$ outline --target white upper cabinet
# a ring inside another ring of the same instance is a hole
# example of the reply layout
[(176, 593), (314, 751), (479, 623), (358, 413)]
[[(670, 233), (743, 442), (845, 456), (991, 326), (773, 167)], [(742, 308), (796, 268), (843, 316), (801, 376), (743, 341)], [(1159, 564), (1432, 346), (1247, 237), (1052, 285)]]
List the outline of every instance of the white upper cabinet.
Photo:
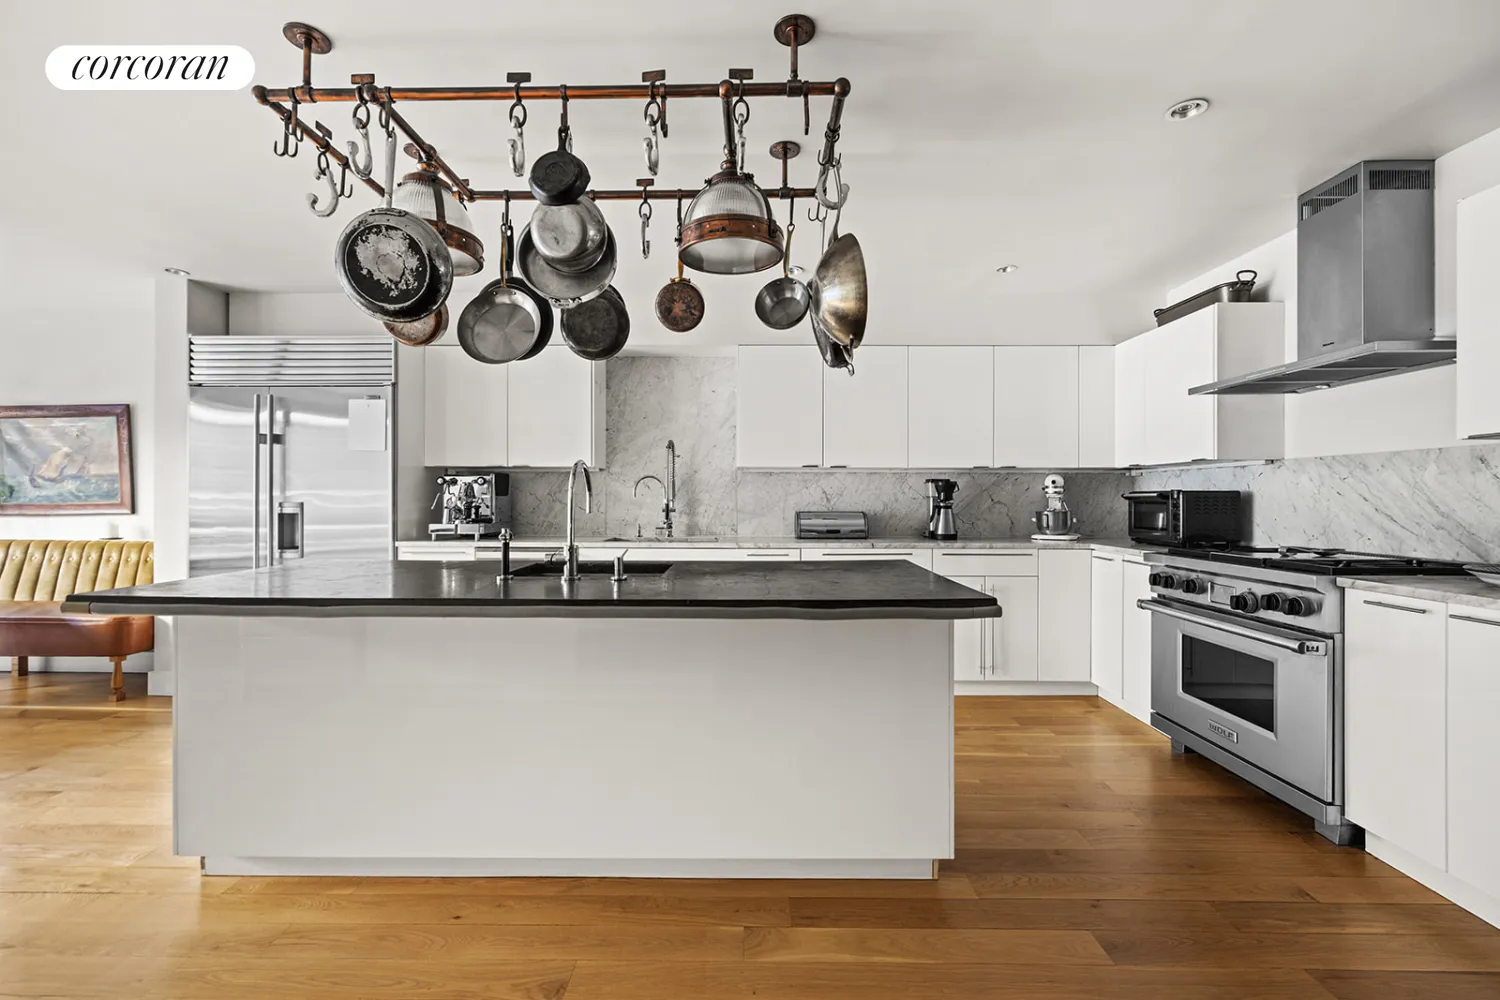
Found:
[(1079, 400), (1079, 355), (1077, 346), (1002, 346), (994, 348), (993, 463), (996, 467), (1043, 468), (1069, 468), (1078, 466)]
[(1456, 316), (1458, 357), (1457, 362), (1457, 434), (1464, 438), (1500, 436), (1500, 316), (1500, 294), (1496, 290), (1495, 276), (1500, 266), (1500, 186), (1459, 201), (1457, 208)]
[(958, 469), (991, 466), (994, 456), (994, 347), (910, 347), (909, 352), (909, 450), (908, 467), (922, 469)]
[(1284, 396), (1272, 394), (1188, 395), (1191, 388), (1282, 363), (1285, 355), (1285, 313), (1283, 303), (1221, 303), (1198, 311), (1118, 345), (1116, 349), (1116, 461), (1121, 464), (1163, 464), (1281, 457), (1284, 453)]
[(1145, 464), (1146, 460), (1145, 418), (1146, 336), (1139, 336), (1123, 342), (1114, 348), (1114, 464), (1121, 466)]
[(1115, 467), (1115, 348), (1106, 346), (1086, 346), (1078, 348), (1078, 467)]
[(846, 370), (823, 367), (823, 463), (830, 467), (906, 469), (908, 460), (908, 347), (871, 346), (859, 348), (853, 377)]
[[(821, 466), (823, 462), (824, 406), (823, 394), (825, 366), (816, 346), (748, 346), (739, 348), (737, 371), (737, 466), (755, 468), (792, 468)], [(850, 379), (839, 371), (835, 376)]]
[(480, 364), (456, 346), (432, 346), (424, 351), (424, 464), (431, 467), (504, 466), (509, 463), (508, 436), (508, 366)]
[(509, 371), (509, 466), (568, 467), (581, 458), (592, 468), (602, 467), (605, 460), (605, 363), (586, 361), (564, 346), (546, 348), (534, 358), (498, 366), (483, 365), (465, 357), (475, 368), (502, 368)]

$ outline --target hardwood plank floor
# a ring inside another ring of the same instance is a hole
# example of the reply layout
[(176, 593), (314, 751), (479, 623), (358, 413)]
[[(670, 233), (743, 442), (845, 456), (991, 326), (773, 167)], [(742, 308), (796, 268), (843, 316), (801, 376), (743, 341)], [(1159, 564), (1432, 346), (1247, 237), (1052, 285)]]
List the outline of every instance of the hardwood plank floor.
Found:
[(0, 996), (198, 1000), (415, 997), (556, 1000), (971, 998), (1382, 1000), (1500, 998), (1500, 932), (1362, 853), (1312, 837), (1307, 820), (1196, 757), (1173, 757), (1162, 736), (1094, 698), (966, 698), (957, 703), (957, 857), (934, 882), (642, 880), (204, 878), (195, 861), (170, 855), (170, 701), (143, 697), (143, 678), (127, 677), (130, 699), (110, 705), (102, 676), (35, 674), (21, 681), (0, 678)]

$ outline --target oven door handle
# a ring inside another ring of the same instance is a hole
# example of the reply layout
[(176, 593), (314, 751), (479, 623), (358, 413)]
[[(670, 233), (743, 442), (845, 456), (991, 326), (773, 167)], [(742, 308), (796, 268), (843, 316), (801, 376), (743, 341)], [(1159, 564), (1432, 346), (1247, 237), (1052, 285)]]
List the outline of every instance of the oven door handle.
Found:
[(1164, 602), (1153, 599), (1137, 599), (1137, 608), (1179, 620), (1286, 650), (1302, 655), (1327, 656), (1327, 643), (1319, 640), (1307, 640), (1290, 638), (1269, 634), (1236, 624), (1214, 620), (1182, 611)]

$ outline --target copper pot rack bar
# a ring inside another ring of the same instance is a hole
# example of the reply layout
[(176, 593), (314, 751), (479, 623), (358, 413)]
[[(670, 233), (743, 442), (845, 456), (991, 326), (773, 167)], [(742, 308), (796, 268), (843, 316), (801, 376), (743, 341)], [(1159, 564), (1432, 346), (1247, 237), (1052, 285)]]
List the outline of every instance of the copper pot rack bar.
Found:
[[(591, 190), (586, 193), (588, 197), (596, 201), (609, 201), (674, 200), (679, 198), (690, 202), (702, 189), (637, 189)], [(473, 189), (472, 200), (483, 201), (501, 201), (507, 198), (514, 201), (534, 201), (534, 195), (529, 189), (509, 190), (493, 190)], [(769, 199), (804, 198), (814, 198), (814, 188), (768, 188), (760, 190)]]
[[(516, 94), (515, 86), (463, 88), (390, 88), (388, 92), (393, 101), (514, 101)], [(804, 92), (812, 96), (847, 97), (852, 86), (846, 78), (831, 81), (744, 82), (744, 97), (802, 97)], [(264, 100), (257, 94), (259, 102), (295, 100), (302, 104), (357, 101), (361, 87), (323, 89), (307, 86), (264, 90)], [(568, 100), (647, 100), (651, 95), (650, 84), (624, 84), (620, 85), (565, 85)], [(656, 95), (671, 98), (723, 98), (725, 82), (698, 84), (656, 83)], [(521, 101), (561, 100), (562, 88), (555, 86), (522, 86), (520, 92)]]
[[(312, 141), (315, 147), (326, 154), (341, 167), (353, 173), (348, 159), (332, 142), (317, 131), (314, 124), (310, 124), (299, 117), (293, 122), (301, 134)], [(286, 123), (291, 117), (291, 110), (276, 101), (260, 101), (270, 108)], [(360, 178), (354, 173), (355, 177), (379, 196), (384, 197), (384, 187), (372, 178)], [(264, 89), (256, 87), (257, 92)], [(257, 100), (261, 96), (257, 93)]]

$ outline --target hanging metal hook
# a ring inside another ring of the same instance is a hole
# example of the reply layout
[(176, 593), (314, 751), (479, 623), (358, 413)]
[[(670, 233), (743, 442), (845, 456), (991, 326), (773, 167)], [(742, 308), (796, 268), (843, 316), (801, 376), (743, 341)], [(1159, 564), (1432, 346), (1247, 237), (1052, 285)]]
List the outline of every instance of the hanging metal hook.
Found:
[(648, 227), (653, 213), (652, 207), (647, 196), (647, 189), (655, 183), (652, 178), (642, 178), (637, 180), (637, 184), (641, 186), (641, 200), (638, 211), (641, 222), (641, 246), (643, 259), (649, 258), (651, 244), (647, 236)]
[(359, 146), (353, 141), (347, 141), (349, 167), (359, 179), (367, 179), (371, 176), (373, 168), (373, 160), (368, 131), (371, 113), (362, 89), (358, 93), (358, 101), (352, 113), (353, 126), (360, 138)]
[(354, 192), (353, 185), (347, 179), (350, 172), (350, 168), (348, 164), (342, 164), (338, 184), (338, 192), (341, 199), (351, 197)]
[[(734, 81), (735, 89), (735, 99), (732, 106), (732, 116), (736, 126), (736, 172), (743, 174), (746, 154), (745, 127), (750, 117), (750, 106), (743, 94), (744, 84), (744, 76), (737, 76)], [(737, 71), (745, 74), (749, 71)]]
[(509, 120), (516, 137), (507, 140), (512, 170), (517, 178), (525, 175), (526, 156), (523, 129), (529, 118), (528, 110), (523, 103), (521, 93), (521, 84), (530, 81), (532, 75), (528, 72), (507, 73), (507, 80), (514, 85), (514, 98), (509, 110)]
[(646, 164), (649, 172), (653, 177), (658, 174), (660, 157), (660, 138), (659, 133), (660, 113), (659, 106), (653, 98), (648, 101), (644, 111), (644, 117), (648, 130), (648, 134), (643, 140)]
[(562, 83), (559, 87), (559, 95), (561, 108), (560, 119), (560, 124), (558, 132), (560, 150), (572, 151), (572, 135), (569, 121), (567, 87)]
[(339, 187), (333, 176), (327, 151), (319, 149), (315, 180), (326, 180), (328, 193), (324, 207), (319, 206), (320, 196), (310, 193), (306, 195), (308, 205), (313, 214), (323, 219), (334, 214), (340, 199)]
[[(848, 195), (848, 186), (841, 182), (841, 156), (837, 156), (830, 161), (821, 165), (819, 175), (814, 188), (814, 194), (818, 202), (826, 208), (832, 210), (842, 209)], [(831, 181), (833, 191), (837, 192), (837, 201), (828, 195)]]
[(392, 100), (390, 87), (384, 87), (383, 92), (383, 99), (379, 103), (378, 125), (381, 130), (389, 134), (392, 130), (392, 120), (390, 112), (390, 107)]
[(298, 124), (298, 113), (299, 103), (294, 89), (288, 93), (290, 108), (290, 114), (282, 120), (284, 128), (282, 141), (279, 149), (273, 142), (273, 152), (276, 156), (292, 158), (296, 156), (302, 140), (302, 136)]

